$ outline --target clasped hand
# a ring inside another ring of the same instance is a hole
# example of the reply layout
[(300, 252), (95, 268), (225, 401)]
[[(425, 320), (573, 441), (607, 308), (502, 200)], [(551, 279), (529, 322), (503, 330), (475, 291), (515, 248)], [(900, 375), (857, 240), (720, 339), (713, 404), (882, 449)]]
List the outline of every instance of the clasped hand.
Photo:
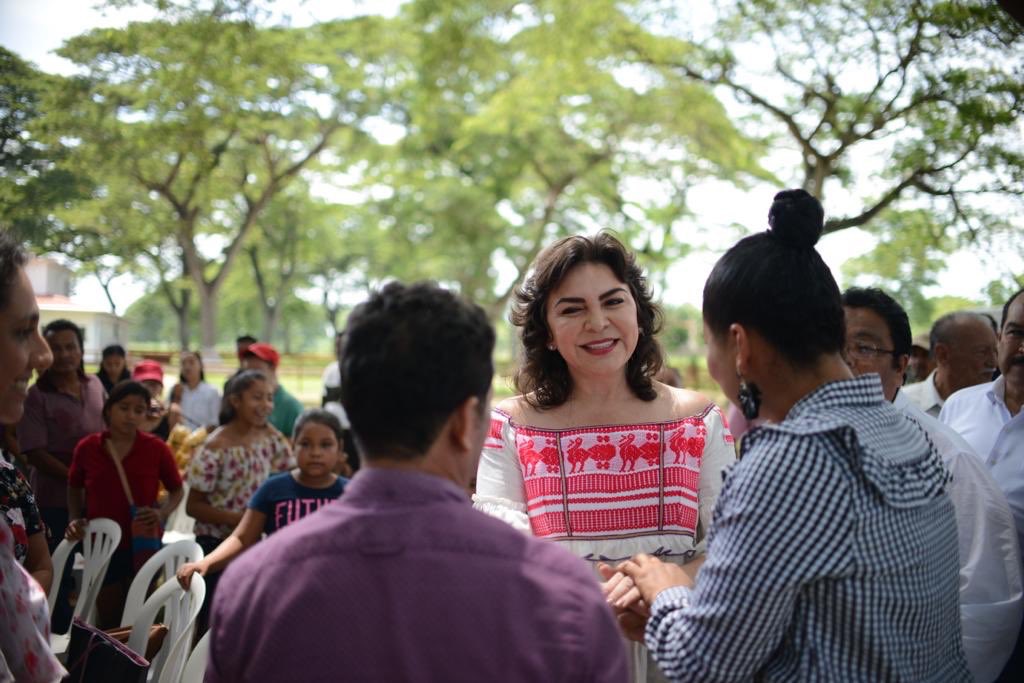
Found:
[(602, 584), (602, 591), (607, 601), (614, 609), (621, 629), (627, 638), (642, 642), (650, 606), (661, 591), (674, 586), (694, 587), (694, 577), (684, 568), (674, 564), (663, 562), (648, 554), (639, 554), (613, 568), (605, 563), (599, 564), (599, 572), (605, 580)]

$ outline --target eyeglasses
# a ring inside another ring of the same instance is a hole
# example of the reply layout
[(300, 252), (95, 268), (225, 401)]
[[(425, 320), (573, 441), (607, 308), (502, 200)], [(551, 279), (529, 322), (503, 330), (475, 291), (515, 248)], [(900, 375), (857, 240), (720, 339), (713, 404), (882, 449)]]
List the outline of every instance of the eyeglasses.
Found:
[(897, 355), (896, 351), (892, 349), (885, 349), (868, 344), (857, 342), (847, 344), (844, 350), (844, 354), (847, 359), (854, 359), (864, 361), (871, 361), (878, 357), (889, 355)]

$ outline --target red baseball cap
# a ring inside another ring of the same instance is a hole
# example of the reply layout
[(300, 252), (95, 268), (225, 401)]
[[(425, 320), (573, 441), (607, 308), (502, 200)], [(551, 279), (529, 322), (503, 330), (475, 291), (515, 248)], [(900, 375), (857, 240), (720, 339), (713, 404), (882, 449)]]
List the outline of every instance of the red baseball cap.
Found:
[(156, 381), (163, 385), (164, 374), (160, 363), (154, 360), (146, 359), (139, 362), (134, 368), (132, 374), (132, 380), (140, 382), (145, 381)]
[(256, 342), (248, 346), (243, 353), (243, 358), (250, 355), (260, 359), (270, 364), (275, 370), (278, 366), (280, 358), (279, 354), (273, 346), (269, 344), (260, 342)]

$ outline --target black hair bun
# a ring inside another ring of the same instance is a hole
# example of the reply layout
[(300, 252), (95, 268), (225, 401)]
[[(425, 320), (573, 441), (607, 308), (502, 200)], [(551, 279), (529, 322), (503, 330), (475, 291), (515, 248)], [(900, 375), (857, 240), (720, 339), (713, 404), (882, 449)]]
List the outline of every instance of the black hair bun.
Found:
[(803, 189), (783, 190), (776, 194), (769, 212), (768, 220), (771, 234), (780, 242), (790, 247), (812, 249), (821, 236), (823, 229), (824, 210), (819, 200)]

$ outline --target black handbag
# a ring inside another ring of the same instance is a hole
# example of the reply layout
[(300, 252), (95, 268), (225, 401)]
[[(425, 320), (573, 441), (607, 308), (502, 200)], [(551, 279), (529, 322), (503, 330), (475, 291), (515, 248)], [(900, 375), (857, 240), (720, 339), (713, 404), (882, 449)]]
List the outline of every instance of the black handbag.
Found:
[(77, 616), (72, 623), (66, 663), (69, 674), (62, 680), (66, 683), (146, 683), (150, 662), (130, 649), (112, 635), (89, 624)]

